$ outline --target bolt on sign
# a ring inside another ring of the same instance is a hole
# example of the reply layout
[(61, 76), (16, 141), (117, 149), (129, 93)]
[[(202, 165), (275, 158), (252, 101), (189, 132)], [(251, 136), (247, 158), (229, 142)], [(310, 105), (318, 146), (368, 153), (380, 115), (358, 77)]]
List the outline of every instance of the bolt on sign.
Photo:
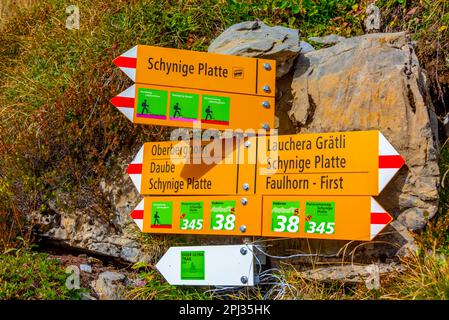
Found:
[[(356, 131), (346, 132), (269, 136), (265, 139), (258, 139), (258, 152), (263, 153), (257, 157), (263, 161), (258, 163), (257, 178), (257, 194), (274, 195), (378, 195), (404, 164), (404, 160), (382, 134), (378, 131)], [(250, 137), (250, 141), (256, 139)]]
[(162, 197), (145, 197), (131, 213), (131, 217), (139, 227), (142, 232), (149, 233), (190, 234), (217, 235), (234, 235), (257, 236), (261, 236), (262, 220), (262, 196), (249, 196), (245, 197), (237, 196), (200, 196)]
[(251, 194), (255, 192), (246, 181), (253, 183), (255, 175), (255, 165), (239, 164), (239, 156), (248, 152), (243, 143), (239, 143), (237, 139), (229, 139), (217, 139), (212, 142), (196, 140), (188, 142), (173, 141), (145, 143), (129, 166), (127, 171), (140, 194), (147, 195), (215, 195)]
[(136, 83), (110, 101), (134, 123), (182, 127), (192, 127), (199, 124), (202, 128), (235, 129), (274, 128), (274, 117), (276, 65), (274, 60), (270, 60), (202, 52), (138, 45), (112, 61)]
[(298, 238), (304, 238), (370, 241), (383, 230), (393, 219), (372, 197), (368, 196), (263, 196), (263, 217), (262, 236)]
[(222, 246), (201, 246), (171, 247), (157, 263), (156, 267), (170, 285), (198, 285), (205, 286), (209, 285), (230, 286), (254, 286), (254, 270), (253, 245), (224, 245)]

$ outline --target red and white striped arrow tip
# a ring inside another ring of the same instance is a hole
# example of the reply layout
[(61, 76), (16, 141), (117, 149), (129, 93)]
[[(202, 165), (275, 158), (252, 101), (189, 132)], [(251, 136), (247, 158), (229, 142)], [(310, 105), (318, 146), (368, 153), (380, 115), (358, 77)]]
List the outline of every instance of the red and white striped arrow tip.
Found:
[(136, 76), (137, 54), (137, 46), (136, 46), (131, 49), (127, 51), (115, 59), (114, 58), (113, 63), (123, 71), (129, 78), (135, 82), (136, 80)]
[(113, 105), (121, 112), (131, 121), (133, 121), (134, 112), (135, 90), (135, 85), (132, 85), (132, 86), (125, 90), (115, 97), (110, 100), (110, 103)]
[(128, 165), (127, 172), (139, 193), (141, 193), (141, 184), (142, 174), (143, 158), (144, 146), (142, 146), (137, 154), (131, 163)]
[(379, 156), (378, 189), (379, 194), (394, 176), (405, 163), (404, 159), (399, 154), (381, 132), (379, 132)]
[(140, 203), (137, 206), (130, 214), (130, 216), (134, 221), (142, 232), (143, 232), (143, 227), (144, 209), (144, 203), (145, 199), (142, 199)]
[(370, 240), (371, 240), (379, 234), (393, 219), (377, 202), (375, 199), (371, 198), (371, 203), (370, 236)]

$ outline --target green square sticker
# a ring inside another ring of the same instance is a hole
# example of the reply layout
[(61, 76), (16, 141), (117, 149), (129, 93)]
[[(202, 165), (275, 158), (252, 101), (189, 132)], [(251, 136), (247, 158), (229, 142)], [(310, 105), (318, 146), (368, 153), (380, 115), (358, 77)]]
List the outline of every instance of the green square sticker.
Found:
[(194, 94), (177, 92), (170, 92), (170, 120), (185, 121), (190, 122), (198, 120), (199, 96), (198, 94)]
[(202, 95), (202, 109), (201, 120), (203, 123), (207, 123), (223, 125), (228, 125), (230, 117), (230, 98), (226, 97), (207, 95)]
[(335, 234), (335, 202), (317, 202), (307, 201), (305, 211), (305, 232), (315, 234)]
[(204, 205), (203, 201), (181, 201), (180, 224), (180, 230), (202, 230), (203, 226), (203, 221)]
[(211, 226), (212, 230), (235, 230), (236, 210), (236, 200), (231, 200), (229, 201), (211, 201)]
[(271, 231), (276, 232), (282, 232), (295, 233), (299, 231), (300, 213), (300, 205), (299, 201), (272, 201), (271, 218)]
[(152, 203), (151, 220), (151, 228), (172, 228), (172, 202), (170, 201), (166, 201), (162, 202), (154, 202)]
[(151, 118), (158, 119), (166, 119), (166, 114), (168, 98), (168, 92), (163, 90), (150, 89), (146, 88), (139, 88), (138, 91), (137, 114), (137, 117)]
[(181, 251), (181, 280), (205, 280), (205, 251)]

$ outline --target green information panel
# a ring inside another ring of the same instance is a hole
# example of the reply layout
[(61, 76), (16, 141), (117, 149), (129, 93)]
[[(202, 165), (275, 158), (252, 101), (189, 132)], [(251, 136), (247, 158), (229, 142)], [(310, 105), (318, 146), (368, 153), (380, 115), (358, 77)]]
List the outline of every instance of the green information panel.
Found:
[(198, 120), (199, 95), (195, 94), (176, 92), (170, 92), (170, 119), (180, 121), (194, 121)]
[(205, 251), (181, 251), (181, 280), (205, 280)]
[(163, 90), (150, 89), (144, 88), (138, 88), (137, 112), (137, 116), (140, 117), (159, 119), (166, 119), (166, 114), (168, 98), (168, 92)]
[(202, 201), (183, 201), (181, 204), (180, 220), (181, 218), (180, 229), (183, 230), (202, 230), (203, 226), (203, 219), (204, 205)]
[(163, 202), (153, 202), (152, 204), (151, 219), (151, 227), (154, 228), (172, 228), (172, 202), (170, 201), (165, 201)]
[(235, 213), (236, 207), (236, 201), (233, 200), (229, 201), (211, 201), (211, 226), (212, 230), (235, 230), (236, 211)]
[(285, 232), (294, 233), (299, 232), (300, 213), (300, 206), (299, 201), (272, 201), (271, 220), (271, 230), (274, 232)]
[(335, 234), (335, 202), (311, 202), (307, 201), (305, 208), (305, 233), (322, 234)]
[(202, 95), (202, 110), (201, 121), (205, 123), (219, 124), (224, 125), (229, 125), (230, 113), (230, 98), (228, 97), (215, 96), (207, 95)]

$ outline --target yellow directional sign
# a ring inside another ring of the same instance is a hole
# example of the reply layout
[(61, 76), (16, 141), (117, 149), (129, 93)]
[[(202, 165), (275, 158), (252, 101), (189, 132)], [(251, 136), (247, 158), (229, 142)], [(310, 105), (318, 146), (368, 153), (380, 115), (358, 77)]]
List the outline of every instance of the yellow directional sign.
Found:
[(392, 217), (372, 198), (367, 196), (263, 196), (263, 219), (262, 236), (304, 238), (327, 239), (354, 240), (366, 241), (371, 240), (382, 231), (382, 229), (392, 221)]
[(219, 54), (150, 46), (137, 45), (114, 60), (114, 64), (124, 71), (133, 81), (140, 84), (165, 85), (184, 88), (199, 89), (210, 91), (233, 93), (251, 95), (269, 96), (274, 97), (276, 68), (275, 61), (271, 60)]
[(257, 172), (257, 194), (270, 195), (311, 195), (378, 195), (388, 182), (404, 163), (403, 159), (379, 131), (355, 131), (351, 132), (321, 133), (274, 136), (270, 136), (266, 139), (258, 139), (258, 156), (259, 162)]
[(211, 128), (222, 129), (268, 129), (274, 127), (274, 107), (275, 101), (274, 97), (269, 97), (220, 92), (215, 92), (171, 86), (135, 84), (112, 99), (111, 103), (121, 111), (132, 123), (192, 128), (196, 126), (205, 129)]
[(371, 240), (377, 235), (392, 221), (392, 217), (372, 198), (368, 196), (221, 196), (194, 196), (172, 197), (161, 196), (157, 197), (145, 197), (141, 202), (130, 214), (143, 233), (199, 234), (218, 235), (239, 235), (302, 238), (356, 240), (364, 241)]
[(259, 196), (249, 196), (245, 197), (237, 196), (185, 196), (181, 197), (145, 197), (139, 205), (135, 208), (131, 214), (132, 218), (144, 233), (200, 234), (219, 235), (240, 235), (253, 236), (261, 234), (261, 228), (262, 198)]
[(278, 195), (378, 195), (404, 163), (403, 159), (379, 131), (348, 132), (259, 137), (251, 137), (243, 139), (217, 139), (212, 142), (205, 141), (201, 142), (195, 140), (188, 143), (178, 141), (146, 143), (128, 168), (128, 172), (142, 195), (224, 195), (243, 194)]
[(110, 100), (132, 123), (182, 127), (195, 127), (223, 129), (269, 129), (274, 127), (274, 119), (276, 68), (275, 60), (270, 60), (202, 52), (138, 45), (118, 57), (113, 62), (137, 83)]
[(254, 165), (250, 166), (251, 170), (243, 170), (248, 165), (242, 165), (239, 171), (238, 156), (245, 153), (242, 143), (238, 144), (236, 139), (218, 139), (214, 142), (202, 142), (195, 140), (188, 143), (178, 141), (145, 143), (132, 162), (128, 167), (128, 172), (141, 195), (219, 195), (254, 194), (253, 183), (255, 174)]

